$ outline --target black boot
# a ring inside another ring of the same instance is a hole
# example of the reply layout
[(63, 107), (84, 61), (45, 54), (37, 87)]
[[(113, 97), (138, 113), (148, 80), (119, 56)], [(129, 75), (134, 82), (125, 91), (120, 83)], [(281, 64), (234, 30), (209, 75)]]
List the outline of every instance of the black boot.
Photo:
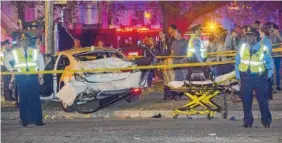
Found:
[(251, 125), (244, 124), (243, 126), (242, 124), (242, 127), (247, 128), (251, 128), (253, 126)]
[(264, 124), (265, 129), (266, 128), (270, 128), (270, 124)]
[(28, 123), (23, 121), (21, 121), (22, 126), (24, 127), (28, 125)]
[(37, 121), (36, 126), (44, 126), (45, 124), (41, 121), (42, 122), (38, 122)]

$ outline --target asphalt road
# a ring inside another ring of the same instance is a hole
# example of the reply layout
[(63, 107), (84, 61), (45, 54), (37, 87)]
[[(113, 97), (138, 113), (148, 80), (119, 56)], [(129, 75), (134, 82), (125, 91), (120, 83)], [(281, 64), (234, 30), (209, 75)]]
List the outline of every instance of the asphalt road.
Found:
[(42, 127), (38, 127), (31, 125), (27, 127), (21, 127), (17, 120), (3, 121), (2, 119), (2, 143), (17, 143), (21, 142), (26, 143), (59, 143), (63, 142), (72, 143), (146, 143), (172, 143), (176, 142), (183, 143), (191, 142), (196, 143), (208, 142), (221, 143), (263, 143), (282, 142), (282, 120), (274, 120), (273, 125), (271, 129), (266, 129), (261, 126), (260, 121), (256, 121), (253, 128), (247, 129), (241, 127), (241, 121), (219, 120), (196, 120), (182, 119), (176, 120), (154, 119), (147, 120), (143, 119), (133, 120), (126, 119), (122, 120), (114, 119), (93, 119), (89, 120), (48, 120), (46, 125)]

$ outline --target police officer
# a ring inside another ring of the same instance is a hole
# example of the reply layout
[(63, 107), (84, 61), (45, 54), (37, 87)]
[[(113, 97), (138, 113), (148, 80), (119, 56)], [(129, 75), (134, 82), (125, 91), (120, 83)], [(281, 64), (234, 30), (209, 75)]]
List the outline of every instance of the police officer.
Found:
[(207, 51), (204, 47), (202, 40), (200, 39), (202, 28), (200, 24), (196, 25), (191, 28), (193, 32), (193, 36), (192, 34), (189, 40), (187, 52), (187, 56), (191, 61), (196, 62), (204, 62), (204, 61), (207, 57)]
[(258, 42), (257, 41), (257, 35), (256, 30), (250, 27), (247, 27), (246, 32), (246, 41), (241, 45), (239, 50), (236, 56), (235, 68), (236, 74), (236, 79), (240, 80), (242, 97), (243, 108), (244, 114), (244, 122), (243, 127), (247, 128), (252, 127), (253, 121), (254, 121), (252, 113), (252, 109), (253, 91), (255, 91), (257, 100), (259, 104), (260, 108), (261, 116), (261, 122), (265, 128), (269, 128), (272, 120), (271, 113), (269, 107), (269, 102), (267, 93), (267, 79), (271, 78), (273, 74), (273, 62), (271, 56), (268, 51), (266, 46)]
[[(39, 93), (40, 89), (40, 84), (41, 86), (44, 82), (42, 74), (37, 75), (33, 74), (29, 75), (21, 74), (23, 75), (15, 75), (16, 81), (18, 88), (20, 100), (20, 117), (23, 126), (27, 126), (29, 124), (34, 123), (39, 126), (44, 125), (42, 121), (42, 112)], [(21, 39), (21, 47), (18, 48), (12, 51), (4, 61), (5, 65), (10, 72), (16, 71), (20, 72), (24, 72), (28, 71), (33, 72), (40, 70), (44, 70), (44, 61), (42, 56), (37, 49), (30, 48), (28, 45), (28, 40), (26, 36)], [(14, 68), (10, 65), (10, 61), (14, 60), (15, 62)]]
[[(7, 39), (1, 43), (0, 61), (1, 68), (1, 72), (6, 72), (8, 71), (4, 64), (4, 59), (6, 58), (10, 51), (11, 47), (11, 43), (10, 43), (9, 39)], [(9, 83), (11, 79), (11, 76), (9, 75), (4, 75), (2, 76), (3, 82), (4, 83), (0, 86), (3, 86), (4, 96), (6, 101), (14, 101), (15, 99), (14, 100), (12, 96), (12, 92), (9, 88)]]
[[(202, 28), (203, 27), (199, 24), (192, 26), (191, 30), (192, 30), (193, 33), (190, 38), (188, 43), (187, 54), (187, 55), (189, 62), (204, 62), (207, 57), (207, 49), (205, 49), (202, 40), (200, 39)], [(190, 78), (193, 70), (191, 69), (193, 68), (189, 68), (188, 71), (188, 76), (186, 77)], [(203, 69), (200, 67), (193, 67), (194, 70), (199, 69)]]

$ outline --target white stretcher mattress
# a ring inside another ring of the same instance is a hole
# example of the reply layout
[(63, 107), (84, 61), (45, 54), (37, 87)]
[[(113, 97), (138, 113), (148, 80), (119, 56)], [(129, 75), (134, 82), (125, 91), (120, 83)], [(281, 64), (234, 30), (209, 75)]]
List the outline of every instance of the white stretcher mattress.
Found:
[[(190, 81), (192, 82), (185, 80), (187, 81), (172, 81), (168, 83), (168, 87), (169, 86), (173, 88), (179, 88), (183, 86), (184, 86), (185, 82), (186, 84), (199, 85), (210, 85), (214, 83), (209, 79), (208, 80), (202, 81)], [(227, 79), (233, 76), (235, 76), (235, 71), (232, 71), (232, 72), (218, 76), (215, 79), (215, 83), (220, 83), (222, 82), (223, 84), (227, 84), (223, 82), (227, 81)]]

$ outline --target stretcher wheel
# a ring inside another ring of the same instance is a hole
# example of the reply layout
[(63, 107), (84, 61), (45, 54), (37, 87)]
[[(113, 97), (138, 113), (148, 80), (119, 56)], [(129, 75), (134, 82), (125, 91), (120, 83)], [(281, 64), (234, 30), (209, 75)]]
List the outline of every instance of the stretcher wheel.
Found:
[(178, 116), (180, 115), (176, 114), (174, 116), (173, 114), (173, 119), (178, 119)]
[(207, 114), (207, 119), (211, 120), (212, 119), (214, 118), (213, 113), (211, 112)]

